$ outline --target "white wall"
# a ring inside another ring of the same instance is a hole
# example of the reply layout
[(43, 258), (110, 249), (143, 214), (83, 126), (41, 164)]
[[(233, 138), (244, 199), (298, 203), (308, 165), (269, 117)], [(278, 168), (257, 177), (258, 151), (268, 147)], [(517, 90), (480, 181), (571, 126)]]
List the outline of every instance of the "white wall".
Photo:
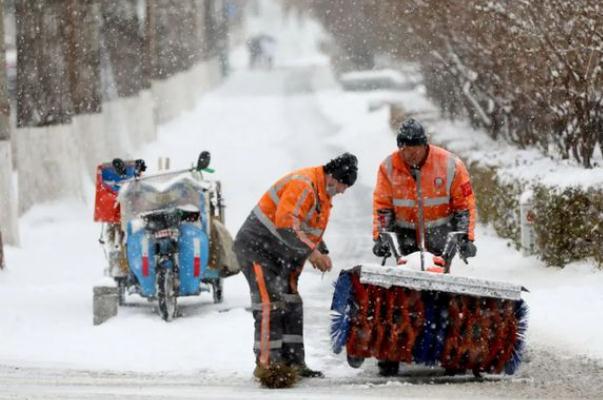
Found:
[(187, 71), (179, 73), (163, 81), (154, 81), (152, 87), (153, 96), (155, 100), (157, 121), (160, 124), (170, 121), (180, 115), (181, 112), (192, 109), (199, 95), (216, 86), (222, 81), (219, 62), (217, 58), (215, 58), (198, 64)]
[(19, 173), (18, 182), (19, 204), (19, 211), (24, 212), (37, 203), (67, 197), (83, 198), (82, 172), (83, 158), (78, 143), (78, 136), (74, 133), (73, 124), (47, 127), (21, 128), (17, 129), (13, 136), (16, 143), (17, 154), (16, 154)]

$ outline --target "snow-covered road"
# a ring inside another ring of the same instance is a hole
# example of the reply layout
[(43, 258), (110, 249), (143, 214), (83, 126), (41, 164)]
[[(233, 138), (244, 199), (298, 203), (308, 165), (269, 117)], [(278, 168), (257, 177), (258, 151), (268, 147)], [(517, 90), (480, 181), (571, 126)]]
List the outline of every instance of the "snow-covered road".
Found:
[[(302, 381), (295, 389), (279, 391), (261, 390), (251, 377), (254, 364), (252, 350), (253, 333), (247, 285), (241, 274), (225, 280), (225, 303), (215, 306), (207, 294), (183, 301), (183, 316), (170, 323), (162, 322), (149, 304), (132, 296), (127, 300), (135, 306), (121, 308), (117, 317), (96, 328), (92, 326), (92, 287), (102, 276), (104, 258), (97, 241), (100, 228), (92, 223), (92, 203), (66, 202), (38, 206), (21, 219), (22, 248), (8, 248), (9, 269), (0, 273), (0, 399), (99, 399), (104, 398), (153, 399), (251, 399), (267, 397), (276, 399), (419, 398), (599, 398), (603, 392), (603, 363), (576, 356), (585, 349), (555, 318), (554, 311), (545, 317), (540, 310), (552, 311), (543, 303), (560, 301), (554, 296), (558, 279), (567, 279), (571, 283), (563, 293), (574, 294), (582, 281), (602, 280), (600, 274), (568, 274), (559, 278), (534, 266), (537, 260), (523, 258), (483, 226), (479, 228), (479, 255), (470, 267), (455, 266), (459, 272), (517, 281), (538, 289), (527, 300), (536, 304), (536, 333), (530, 337), (528, 358), (516, 376), (476, 381), (472, 379), (437, 376), (437, 371), (406, 371), (400, 378), (377, 378), (375, 362), (368, 361), (358, 371), (348, 367), (344, 355), (334, 355), (330, 350), (328, 327), (332, 283), (338, 271), (323, 275), (309, 268), (301, 275), (300, 290), (304, 299), (308, 365), (325, 371), (327, 379)], [(161, 128), (158, 141), (139, 151), (151, 166), (158, 156), (170, 156), (174, 168), (189, 166), (203, 148), (211, 151), (217, 178), (223, 182), (227, 204), (227, 225), (234, 234), (254, 204), (272, 182), (294, 168), (322, 164), (342, 151), (352, 151), (360, 157), (360, 181), (347, 193), (335, 199), (332, 220), (326, 236), (337, 270), (364, 262), (376, 262), (370, 251), (371, 194), (378, 164), (395, 146), (382, 110), (372, 113), (350, 128), (333, 117), (336, 99), (346, 95), (337, 90), (326, 62), (304, 38), (317, 36), (318, 27), (308, 22), (303, 26), (282, 26), (278, 16), (269, 19), (280, 34), (278, 67), (270, 71), (243, 69), (244, 54), (235, 53), (238, 68), (223, 86), (201, 99), (195, 109)], [(355, 97), (344, 103), (353, 121), (356, 106), (366, 106)], [(495, 269), (494, 260), (516, 267)], [(559, 355), (565, 339), (571, 351)], [(594, 331), (583, 336), (601, 340)]]

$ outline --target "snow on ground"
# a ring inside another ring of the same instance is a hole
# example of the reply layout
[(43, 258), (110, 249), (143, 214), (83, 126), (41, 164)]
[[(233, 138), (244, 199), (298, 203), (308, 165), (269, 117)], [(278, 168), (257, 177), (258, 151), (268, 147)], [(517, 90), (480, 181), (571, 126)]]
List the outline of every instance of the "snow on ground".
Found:
[[(101, 279), (105, 260), (97, 241), (100, 227), (92, 222), (92, 202), (67, 201), (37, 206), (20, 219), (21, 248), (7, 248), (8, 269), (0, 273), (0, 365), (62, 369), (130, 371), (170, 374), (193, 373), (203, 382), (215, 381), (248, 389), (255, 386), (250, 377), (254, 364), (252, 351), (253, 335), (247, 284), (241, 274), (225, 280), (225, 303), (213, 305), (209, 294), (182, 300), (184, 316), (170, 323), (162, 322), (149, 303), (133, 296), (128, 299), (134, 305), (120, 308), (118, 316), (98, 327), (92, 326), (92, 286)], [(158, 156), (170, 156), (173, 169), (193, 164), (200, 150), (211, 150), (215, 177), (223, 182), (227, 204), (226, 225), (234, 234), (262, 193), (278, 178), (295, 168), (321, 164), (344, 150), (356, 153), (360, 160), (359, 182), (347, 193), (335, 199), (331, 225), (326, 236), (337, 269), (375, 260), (370, 253), (371, 193), (379, 163), (395, 148), (395, 140), (387, 125), (387, 112), (383, 107), (369, 111), (384, 94), (343, 93), (336, 86), (323, 57), (316, 51), (316, 38), (322, 34), (313, 22), (285, 24), (275, 17), (263, 29), (279, 38), (277, 65), (272, 71), (245, 69), (245, 54), (240, 50), (234, 54), (237, 68), (223, 86), (200, 99), (195, 109), (160, 128), (158, 141), (139, 151), (151, 167)], [(563, 270), (545, 268), (537, 259), (523, 257), (487, 227), (478, 226), (478, 256), (467, 266), (455, 262), (453, 273), (521, 283), (532, 291), (524, 296), (531, 308), (528, 346), (552, 348), (556, 352), (603, 358), (603, 326), (598, 315), (603, 307), (603, 275), (587, 263), (570, 265)], [(357, 377), (361, 380), (376, 374), (374, 363), (355, 371), (347, 366), (344, 355), (334, 356), (329, 349), (328, 310), (336, 270), (323, 276), (309, 268), (302, 275), (300, 289), (304, 298), (308, 364), (323, 369), (329, 377), (351, 382)], [(386, 388), (360, 384), (345, 392), (350, 396), (360, 389), (363, 397), (404, 392), (410, 388), (395, 382)], [(422, 113), (433, 109), (419, 92), (406, 92), (402, 95)], [(440, 397), (449, 397), (446, 388), (429, 388)], [(479, 397), (480, 389), (474, 388), (471, 397)], [(324, 397), (338, 396), (335, 392), (325, 392)]]

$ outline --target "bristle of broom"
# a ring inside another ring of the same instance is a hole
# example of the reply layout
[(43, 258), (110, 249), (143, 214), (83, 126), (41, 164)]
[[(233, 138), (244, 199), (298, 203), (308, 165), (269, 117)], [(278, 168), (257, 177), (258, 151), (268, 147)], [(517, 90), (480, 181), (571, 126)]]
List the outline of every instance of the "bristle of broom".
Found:
[[(449, 304), (450, 298), (449, 293), (434, 291), (424, 291), (421, 297), (422, 306), (418, 309), (408, 311), (413, 318), (421, 318), (425, 321), (417, 331), (416, 341), (412, 344), (412, 362), (427, 365), (443, 365), (453, 359), (459, 374), (469, 369), (476, 370), (474, 366), (470, 367), (465, 357), (469, 357), (466, 346), (463, 350), (462, 358), (458, 359), (457, 347), (467, 345), (454, 336), (451, 330), (452, 319), (460, 317), (450, 314)], [(338, 353), (345, 346), (353, 357), (367, 357), (365, 347), (368, 343), (358, 342), (366, 339), (367, 334), (373, 336), (373, 328), (368, 321), (373, 321), (373, 314), (378, 312), (383, 314), (383, 310), (368, 309), (371, 315), (361, 317), (362, 325), (358, 325), (354, 322), (358, 311), (355, 306), (357, 301), (354, 280), (358, 278), (353, 274), (341, 275), (335, 286), (335, 297), (332, 308), (333, 312), (331, 331), (333, 350)], [(496, 368), (503, 368), (496, 373), (514, 374), (521, 363), (527, 325), (527, 306), (523, 300), (513, 302), (513, 319), (515, 323), (512, 335), (500, 338), (500, 340), (509, 341), (506, 345), (496, 342), (491, 345), (508, 349), (511, 344), (511, 351), (506, 353), (501, 350), (501, 355), (505, 356), (507, 362), (499, 367), (495, 367), (496, 358), (490, 360), (487, 365), (482, 364), (479, 368), (485, 372), (494, 372)], [(368, 358), (384, 351), (382, 346), (370, 350)], [(352, 342), (348, 344), (354, 329), (369, 330), (355, 336)], [(455, 333), (464, 339), (468, 333), (467, 326), (462, 326), (462, 331)], [(472, 304), (482, 304), (483, 300), (476, 298)], [(380, 341), (381, 346), (390, 344), (386, 341)], [(471, 363), (482, 362), (475, 358)], [(455, 329), (460, 329), (457, 323)]]
[(261, 385), (266, 388), (273, 389), (291, 388), (299, 379), (297, 372), (294, 368), (281, 363), (274, 363), (267, 368), (263, 369), (258, 373), (257, 377)]
[(335, 288), (331, 308), (331, 342), (333, 351), (337, 354), (341, 352), (347, 340), (350, 329), (352, 292), (352, 282), (350, 274), (342, 271), (338, 279), (334, 284)]
[(528, 306), (522, 299), (516, 304), (515, 313), (516, 318), (519, 322), (517, 338), (513, 351), (513, 354), (511, 358), (505, 366), (505, 373), (509, 375), (514, 374), (521, 363), (525, 346), (525, 335), (527, 330), (528, 318)]

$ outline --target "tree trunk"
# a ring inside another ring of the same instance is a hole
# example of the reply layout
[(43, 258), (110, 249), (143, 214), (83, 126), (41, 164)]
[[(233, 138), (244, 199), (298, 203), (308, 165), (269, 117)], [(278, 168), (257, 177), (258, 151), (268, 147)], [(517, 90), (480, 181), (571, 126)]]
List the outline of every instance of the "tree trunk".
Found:
[[(145, 57), (145, 40), (140, 19), (137, 13), (138, 0), (121, 0), (117, 2), (113, 0), (102, 0), (103, 38), (111, 65), (111, 69), (118, 97), (127, 97), (134, 96), (149, 85), (147, 81), (148, 77), (143, 68)], [(147, 8), (151, 6), (152, 1), (147, 1)]]
[(48, 126), (70, 122), (73, 111), (70, 82), (66, 57), (67, 49), (64, 30), (66, 26), (64, 15), (64, 0), (17, 0), (15, 5), (17, 28), (17, 127), (24, 127)]
[(67, 42), (67, 60), (69, 68), (69, 78), (71, 95), (75, 114), (101, 113), (102, 103), (100, 73), (99, 32), (98, 26), (99, 10), (95, 0), (66, 0), (65, 13), (66, 26), (65, 31)]
[(205, 0), (192, 0), (193, 10), (193, 24), (191, 27), (193, 34), (194, 35), (192, 39), (194, 43), (194, 55), (193, 62), (196, 63), (203, 60), (204, 48), (205, 34), (204, 29), (205, 25), (204, 21), (205, 5)]
[[(8, 96), (6, 70), (0, 68), (0, 269), (4, 267), (2, 233), (7, 240), (7, 242), (15, 245), (18, 244), (17, 216), (14, 191), (12, 179), (12, 173), (13, 169), (11, 144), (10, 137), (10, 105)], [(0, 65), (6, 65), (6, 60), (4, 40), (0, 40)], [(4, 38), (4, 16), (3, 7), (0, 7), (0, 38)]]
[(151, 0), (147, 0), (145, 9), (146, 15), (144, 27), (144, 53), (143, 70), (145, 78), (145, 83), (149, 88), (153, 79), (159, 79), (159, 73), (157, 65), (157, 6), (155, 1)]
[(206, 0), (204, 3), (205, 8), (204, 11), (204, 30), (203, 28), (204, 33), (203, 52), (205, 61), (213, 58), (216, 54), (217, 24), (216, 17), (216, 4), (215, 0)]
[(156, 0), (157, 5), (155, 11), (156, 21), (155, 28), (155, 38), (157, 46), (157, 73), (159, 79), (165, 79), (179, 72), (187, 70), (191, 64), (190, 59), (192, 58), (191, 47), (190, 27), (194, 25), (194, 21), (191, 17), (193, 8), (191, 0)]
[[(10, 105), (7, 87), (7, 78), (5, 69), (1, 69), (0, 72), (0, 141), (10, 141), (10, 125), (9, 121), (10, 115)], [(6, 58), (4, 40), (0, 41), (0, 65), (6, 65)], [(0, 38), (4, 38), (4, 17), (3, 8), (0, 6)]]

